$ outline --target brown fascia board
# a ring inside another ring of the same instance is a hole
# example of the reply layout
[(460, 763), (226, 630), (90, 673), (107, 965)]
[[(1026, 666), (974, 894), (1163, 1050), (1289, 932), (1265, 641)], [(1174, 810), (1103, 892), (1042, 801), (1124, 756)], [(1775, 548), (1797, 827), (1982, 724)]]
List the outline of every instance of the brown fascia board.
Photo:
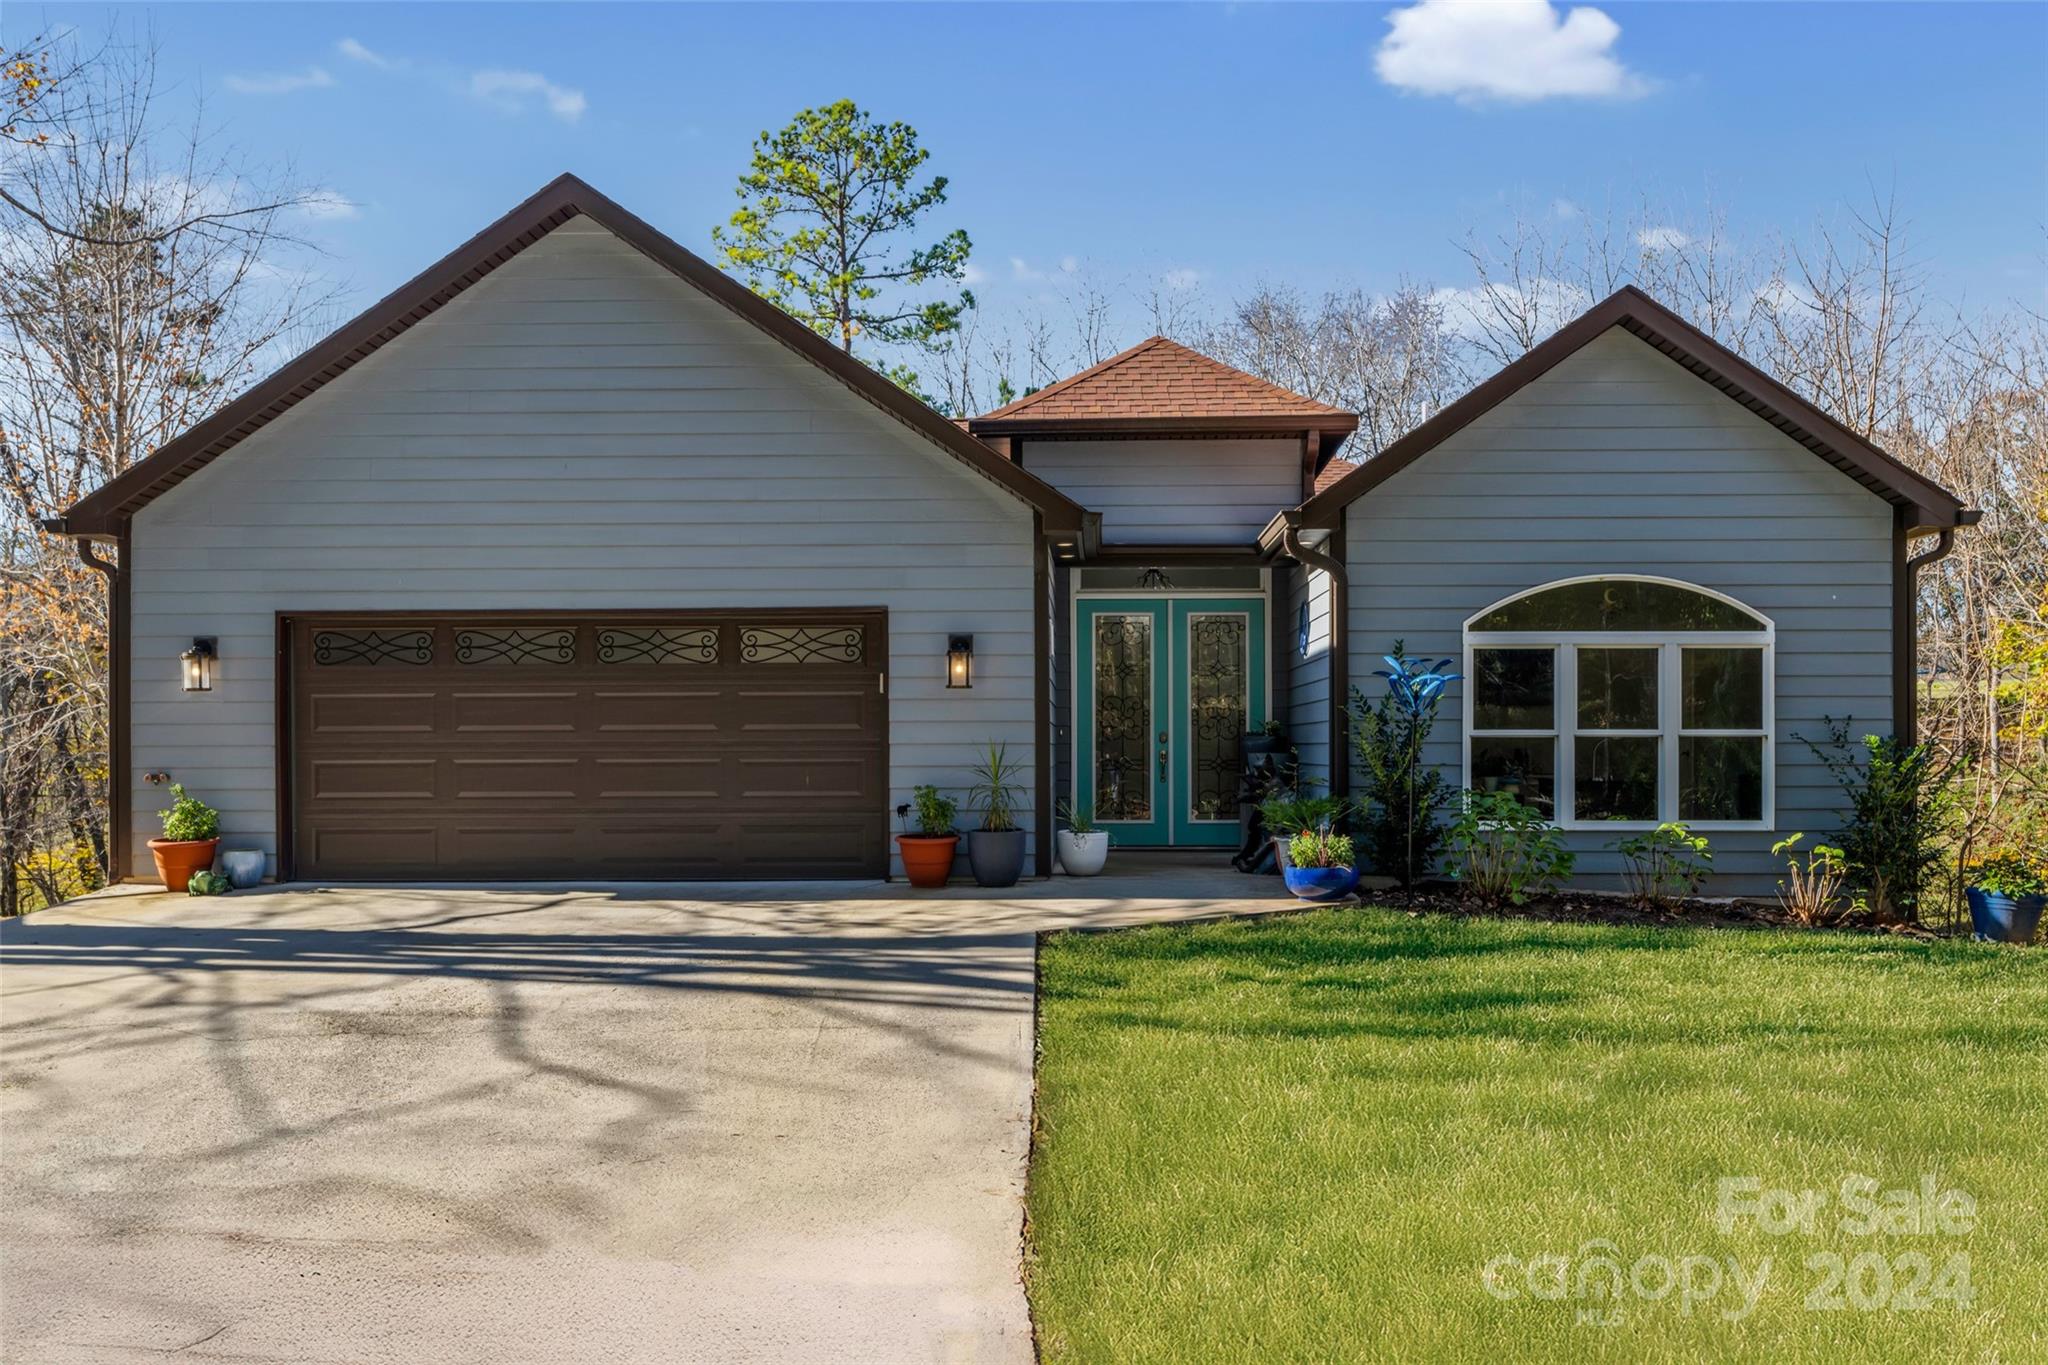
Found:
[(738, 316), (828, 373), (887, 414), (925, 437), (1041, 512), (1047, 536), (1080, 534), (1083, 509), (1050, 485), (1018, 467), (951, 422), (573, 175), (564, 174), (432, 266), (205, 420), (173, 439), (67, 510), (64, 533), (75, 536), (109, 535), (123, 520), (403, 332), (556, 227), (580, 214), (589, 217)]
[(1347, 507), (1612, 327), (1620, 326), (1732, 398), (1903, 511), (1915, 533), (1971, 524), (1967, 510), (1954, 494), (1908, 469), (1892, 456), (1851, 431), (1633, 286), (1625, 286), (1299, 507), (1301, 526), (1335, 529)]

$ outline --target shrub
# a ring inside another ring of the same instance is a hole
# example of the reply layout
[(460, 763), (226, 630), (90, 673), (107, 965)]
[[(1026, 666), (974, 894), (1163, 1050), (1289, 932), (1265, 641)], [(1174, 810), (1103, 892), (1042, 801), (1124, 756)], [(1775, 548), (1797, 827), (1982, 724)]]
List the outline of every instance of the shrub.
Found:
[(173, 783), (169, 789), (173, 800), (172, 805), (160, 813), (164, 840), (181, 842), (217, 839), (219, 832), (219, 816), (215, 810), (198, 799), (187, 794), (182, 784)]
[(1482, 905), (1524, 904), (1535, 895), (1553, 892), (1572, 874), (1576, 856), (1565, 847), (1563, 832), (1510, 793), (1467, 791), (1462, 812), (1449, 829), (1450, 872), (1464, 890)]
[(232, 883), (225, 875), (207, 870), (200, 870), (193, 873), (188, 882), (188, 896), (210, 896), (223, 894), (232, 889)]
[(1441, 818), (1452, 792), (1440, 769), (1423, 765), (1422, 754), (1446, 686), (1460, 676), (1447, 672), (1451, 659), (1428, 662), (1407, 658), (1402, 641), (1396, 641), (1392, 653), (1383, 657), (1389, 668), (1374, 672), (1387, 683), (1387, 694), (1370, 706), (1360, 690), (1353, 688), (1348, 709), (1354, 768), (1363, 778), (1356, 810), (1361, 836), (1375, 871), (1395, 877), (1405, 888), (1437, 864), (1446, 834)]
[(1842, 849), (1824, 844), (1817, 844), (1801, 858), (1798, 846), (1804, 838), (1804, 833), (1795, 833), (1773, 845), (1772, 854), (1787, 858), (1788, 878), (1779, 882), (1779, 899), (1790, 916), (1799, 923), (1810, 926), (1820, 926), (1836, 923), (1845, 915), (1845, 909), (1840, 898), (1848, 867)]
[[(936, 786), (927, 784), (914, 787), (913, 796), (917, 819), (917, 834), (923, 837), (942, 837), (954, 834), (959, 803), (942, 795)], [(898, 818), (905, 822), (907, 832), (912, 803), (905, 803), (897, 807)]]
[(1301, 832), (1334, 825), (1343, 817), (1347, 806), (1342, 799), (1332, 796), (1307, 796), (1284, 790), (1269, 797), (1259, 803), (1258, 809), (1264, 829), (1274, 837), (1289, 838)]
[(2048, 894), (2048, 859), (2022, 850), (1998, 854), (1975, 863), (1967, 872), (1968, 885), (1988, 893), (2015, 898)]
[(1327, 827), (1302, 831), (1289, 840), (1289, 858), (1297, 868), (1347, 868), (1355, 866), (1356, 851), (1353, 840), (1349, 836), (1333, 833)]
[(1881, 922), (1906, 923), (1918, 920), (1921, 903), (1944, 856), (1943, 841), (1956, 812), (1955, 759), (1943, 759), (1928, 745), (1906, 746), (1890, 736), (1864, 735), (1861, 762), (1849, 741), (1849, 723), (1827, 719), (1831, 737), (1825, 745), (1803, 740), (1835, 777), (1850, 800), (1852, 815), (1835, 839), (1849, 865), (1853, 882), (1866, 893), (1869, 906)]
[(1638, 904), (1666, 908), (1676, 901), (1695, 893), (1711, 869), (1712, 858), (1707, 837), (1693, 834), (1684, 823), (1669, 822), (1644, 833), (1621, 840), (1616, 846), (1623, 859), (1625, 884)]

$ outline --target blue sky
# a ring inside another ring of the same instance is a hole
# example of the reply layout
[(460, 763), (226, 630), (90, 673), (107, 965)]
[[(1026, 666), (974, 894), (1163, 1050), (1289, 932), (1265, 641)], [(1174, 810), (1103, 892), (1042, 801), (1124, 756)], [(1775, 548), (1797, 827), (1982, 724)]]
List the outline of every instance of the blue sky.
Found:
[(1456, 246), (1468, 231), (1500, 228), (1509, 202), (1632, 206), (1641, 195), (1696, 208), (1711, 196), (1743, 235), (1799, 230), (1895, 190), (1917, 255), (1944, 295), (1983, 305), (2048, 298), (2048, 6), (2037, 4), (1604, 4), (1577, 18), (1526, 0), (1479, 21), (1427, 0), (1390, 55), (1390, 5), (318, 5), (6, 6), (5, 37), (56, 21), (97, 32), (114, 14), (152, 29), (179, 101), (203, 96), (221, 137), (259, 159), (283, 159), (354, 206), (313, 226), (357, 306), (390, 289), (563, 169), (579, 174), (698, 251), (726, 213), (752, 137), (804, 106), (844, 96), (916, 126), (954, 189), (940, 226), (970, 230), (983, 298), (993, 309), (1028, 296), (1069, 259), (1110, 280), (1192, 279), (1219, 300), (1260, 281), (1383, 288), (1404, 277), (1461, 286), (1471, 275)]

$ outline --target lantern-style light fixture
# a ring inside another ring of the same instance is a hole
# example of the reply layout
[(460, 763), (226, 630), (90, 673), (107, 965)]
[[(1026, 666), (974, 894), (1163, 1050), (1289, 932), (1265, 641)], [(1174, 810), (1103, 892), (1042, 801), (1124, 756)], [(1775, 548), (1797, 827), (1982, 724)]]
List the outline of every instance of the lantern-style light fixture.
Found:
[(210, 691), (212, 687), (212, 665), (217, 656), (216, 639), (212, 637), (195, 637), (190, 647), (180, 655), (182, 670), (183, 690), (190, 692)]
[(973, 640), (971, 635), (949, 635), (947, 655), (947, 685), (949, 689), (971, 687)]

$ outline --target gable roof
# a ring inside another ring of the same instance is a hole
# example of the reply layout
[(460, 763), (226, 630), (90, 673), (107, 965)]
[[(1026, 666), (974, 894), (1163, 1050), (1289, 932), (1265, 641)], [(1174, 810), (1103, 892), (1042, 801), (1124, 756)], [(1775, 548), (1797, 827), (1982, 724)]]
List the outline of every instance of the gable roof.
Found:
[(981, 434), (1146, 432), (1150, 433), (1324, 433), (1326, 454), (1357, 427), (1357, 415), (1316, 401), (1246, 373), (1161, 336), (1154, 336), (1089, 368), (968, 422), (969, 430)]
[(162, 446), (75, 504), (49, 529), (75, 536), (113, 536), (135, 512), (456, 297), (470, 286), (563, 223), (580, 215), (596, 222), (675, 275), (844, 384), (859, 396), (1041, 512), (1047, 533), (1079, 536), (1085, 510), (1042, 480), (1002, 457), (958, 426), (573, 175), (563, 174), (432, 266), (203, 421)]
[(1908, 531), (1935, 531), (1973, 523), (1976, 517), (1954, 494), (1906, 467), (1890, 454), (1856, 434), (1635, 287), (1625, 286), (1379, 453), (1317, 492), (1289, 517), (1297, 526), (1334, 529), (1345, 507), (1366, 494), (1613, 327), (1621, 327), (1693, 373), (1898, 508)]
[(1360, 468), (1357, 461), (1339, 459), (1333, 460), (1316, 475), (1313, 492), (1320, 493)]

